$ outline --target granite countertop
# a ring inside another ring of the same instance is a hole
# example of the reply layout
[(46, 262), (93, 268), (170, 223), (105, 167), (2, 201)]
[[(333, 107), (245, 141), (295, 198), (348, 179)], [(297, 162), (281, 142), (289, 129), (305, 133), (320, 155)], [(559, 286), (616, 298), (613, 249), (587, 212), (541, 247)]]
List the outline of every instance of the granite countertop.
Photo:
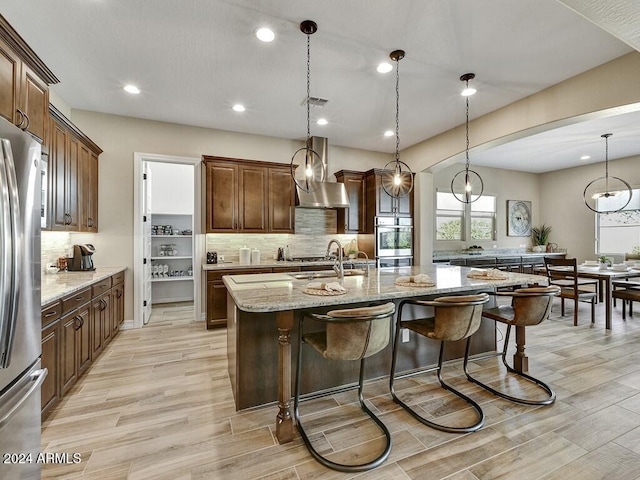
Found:
[(439, 255), (434, 252), (433, 259), (434, 262), (443, 261), (447, 261), (452, 259), (473, 258), (494, 258), (517, 257), (543, 256), (560, 255), (566, 255), (566, 252), (529, 252), (507, 253), (492, 253), (491, 250), (483, 250), (476, 253), (464, 253), (464, 252), (449, 254), (445, 254)]
[(93, 271), (85, 271), (69, 272), (65, 271), (54, 274), (43, 274), (41, 281), (41, 305), (45, 306), (64, 297), (118, 273), (126, 270), (126, 267), (100, 267)]
[[(465, 276), (472, 268), (433, 264), (426, 266), (372, 269), (369, 277), (361, 276), (345, 277), (341, 283), (347, 290), (347, 294), (331, 296), (316, 296), (303, 293), (302, 289), (309, 283), (308, 279), (296, 280), (284, 274), (273, 273), (255, 276), (255, 281), (250, 282), (249, 276), (235, 275), (224, 276), (223, 281), (238, 308), (248, 312), (271, 312), (334, 305), (359, 303), (372, 301), (389, 300), (413, 297), (420, 295), (433, 295), (455, 293), (484, 288), (492, 289), (499, 287), (533, 283), (547, 284), (546, 277), (535, 275), (508, 273), (509, 278), (505, 280), (486, 280), (470, 279)], [(398, 276), (415, 275), (420, 273), (429, 275), (437, 284), (433, 287), (400, 287), (395, 285), (395, 280)], [(339, 279), (330, 277), (314, 279), (314, 282), (331, 282)]]
[[(282, 267), (319, 266), (332, 266), (335, 262), (332, 260), (305, 261), (289, 261), (263, 260), (258, 264), (241, 264), (237, 261), (227, 262), (215, 264), (203, 264), (202, 269), (206, 271), (211, 270), (242, 269), (269, 268), (276, 267)], [(364, 264), (368, 261), (362, 257), (355, 259), (347, 259), (343, 261), (343, 265), (352, 265)], [(375, 259), (369, 259), (368, 262), (371, 266), (375, 266)]]

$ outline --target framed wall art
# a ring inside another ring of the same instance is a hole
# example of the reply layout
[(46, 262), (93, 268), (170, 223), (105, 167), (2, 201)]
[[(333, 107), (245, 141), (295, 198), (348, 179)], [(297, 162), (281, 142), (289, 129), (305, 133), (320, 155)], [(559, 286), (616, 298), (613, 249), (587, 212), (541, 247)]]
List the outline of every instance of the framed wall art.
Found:
[(507, 235), (510, 236), (529, 237), (531, 234), (531, 224), (532, 220), (531, 211), (531, 201), (513, 200), (507, 200)]

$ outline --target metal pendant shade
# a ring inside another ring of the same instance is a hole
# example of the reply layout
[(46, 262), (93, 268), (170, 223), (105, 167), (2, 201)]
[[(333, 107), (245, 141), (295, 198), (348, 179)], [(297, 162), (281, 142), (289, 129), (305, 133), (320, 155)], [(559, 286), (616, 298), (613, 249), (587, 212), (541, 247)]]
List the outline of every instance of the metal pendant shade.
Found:
[(384, 172), (381, 177), (381, 182), (383, 190), (390, 196), (396, 198), (400, 198), (409, 195), (413, 187), (414, 176), (409, 166), (404, 162), (400, 161), (399, 154), (399, 62), (405, 55), (404, 50), (396, 50), (390, 53), (390, 58), (396, 63), (396, 139), (395, 160), (391, 161), (385, 165)]
[(451, 184), (451, 192), (458, 201), (467, 204), (474, 202), (482, 195), (484, 186), (483, 181), (478, 173), (470, 169), (469, 148), (469, 96), (475, 93), (475, 89), (469, 89), (469, 81), (476, 77), (472, 72), (461, 75), (460, 80), (465, 82), (466, 86), (463, 94), (466, 98), (466, 128), (465, 169), (457, 173), (453, 178)]
[(595, 179), (586, 186), (583, 195), (585, 205), (591, 210), (596, 213), (612, 213), (617, 212), (625, 208), (630, 202), (632, 195), (632, 190), (630, 185), (624, 180), (618, 177), (613, 176), (609, 176), (608, 163), (608, 139), (614, 134), (608, 133), (600, 136), (605, 139), (605, 176)]
[(306, 20), (300, 23), (300, 29), (307, 37), (307, 77), (306, 91), (307, 137), (305, 146), (297, 150), (292, 157), (291, 162), (291, 175), (298, 188), (306, 192), (311, 192), (317, 189), (320, 183), (325, 181), (326, 169), (318, 153), (312, 149), (312, 145), (310, 129), (310, 36), (317, 31), (317, 24), (310, 20)]

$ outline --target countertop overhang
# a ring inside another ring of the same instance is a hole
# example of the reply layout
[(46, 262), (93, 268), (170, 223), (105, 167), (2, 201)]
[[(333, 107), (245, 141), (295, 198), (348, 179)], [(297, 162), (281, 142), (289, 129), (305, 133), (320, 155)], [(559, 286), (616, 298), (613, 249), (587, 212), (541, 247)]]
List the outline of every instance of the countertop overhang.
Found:
[[(499, 287), (538, 283), (546, 285), (547, 280), (544, 276), (514, 273), (508, 273), (508, 278), (504, 280), (481, 280), (467, 278), (467, 274), (473, 268), (432, 264), (424, 266), (372, 269), (369, 276), (358, 276), (346, 277), (339, 282), (347, 289), (347, 294), (332, 296), (316, 296), (303, 293), (302, 289), (309, 283), (309, 279), (279, 278), (257, 278), (251, 283), (236, 282), (233, 275), (223, 276), (223, 282), (238, 308), (247, 312), (271, 312), (319, 307), (325, 306), (399, 299), (420, 296), (451, 294), (476, 290), (494, 290)], [(437, 284), (433, 287), (401, 287), (395, 285), (395, 279), (399, 276), (413, 275), (426, 274)], [(327, 278), (321, 281), (338, 281), (338, 279)], [(283, 275), (281, 274), (264, 274), (268, 275)]]

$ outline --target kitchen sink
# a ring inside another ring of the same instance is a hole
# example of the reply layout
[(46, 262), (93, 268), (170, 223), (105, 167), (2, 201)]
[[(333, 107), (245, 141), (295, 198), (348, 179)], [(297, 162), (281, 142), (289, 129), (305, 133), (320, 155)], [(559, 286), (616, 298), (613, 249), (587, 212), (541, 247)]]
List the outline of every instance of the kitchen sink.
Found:
[[(295, 279), (304, 279), (327, 278), (337, 278), (337, 273), (332, 270), (321, 270), (323, 271), (293, 272), (287, 274)], [(365, 270), (355, 269), (344, 269), (344, 277), (353, 276), (361, 276), (365, 274)]]

